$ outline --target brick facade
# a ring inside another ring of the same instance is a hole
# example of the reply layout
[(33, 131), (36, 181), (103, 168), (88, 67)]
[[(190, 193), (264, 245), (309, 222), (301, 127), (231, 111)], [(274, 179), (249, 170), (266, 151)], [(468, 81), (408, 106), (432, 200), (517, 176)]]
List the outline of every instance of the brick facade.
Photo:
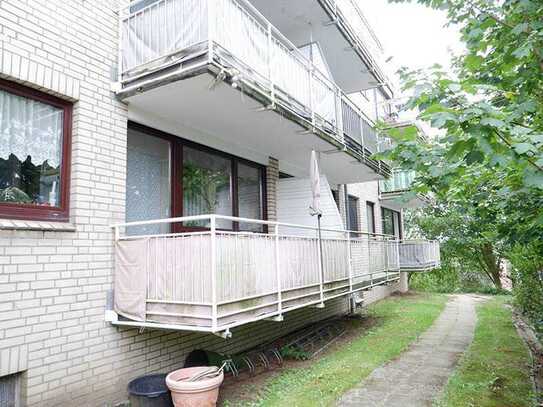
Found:
[[(347, 302), (344, 298), (327, 303), (325, 310), (305, 309), (286, 314), (285, 323), (260, 322), (234, 330), (229, 341), (210, 335), (117, 328), (103, 321), (108, 292), (112, 287), (113, 251), (111, 224), (125, 220), (127, 107), (116, 99), (110, 89), (115, 76), (117, 60), (117, 2), (93, 1), (0, 0), (0, 76), (74, 102), (70, 204), (70, 223), (0, 220), (0, 376), (23, 371), (24, 406), (110, 406), (127, 399), (126, 383), (140, 374), (168, 371), (182, 366), (185, 355), (192, 349), (205, 348), (227, 353), (234, 353), (289, 331), (306, 323), (347, 311)], [(268, 184), (268, 211), (270, 220), (275, 216), (275, 182)], [(378, 288), (368, 297), (369, 301), (384, 297), (397, 286)], [(267, 174), (270, 181), (278, 178), (278, 162), (270, 158)]]

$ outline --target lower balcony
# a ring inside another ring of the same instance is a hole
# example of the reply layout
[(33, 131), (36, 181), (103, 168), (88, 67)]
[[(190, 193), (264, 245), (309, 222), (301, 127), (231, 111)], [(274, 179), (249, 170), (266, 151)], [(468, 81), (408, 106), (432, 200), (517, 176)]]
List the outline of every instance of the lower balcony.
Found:
[[(109, 313), (108, 320), (117, 325), (191, 331), (210, 332), (228, 336), (231, 328), (266, 318), (281, 321), (283, 313), (307, 306), (324, 307), (327, 301), (338, 297), (353, 295), (353, 301), (359, 302), (358, 293), (378, 285), (386, 285), (399, 279), (401, 259), (400, 244), (394, 237), (341, 230), (322, 228), (320, 237), (316, 227), (216, 215), (203, 215), (152, 221), (133, 222), (115, 226), (115, 254), (114, 311)], [(188, 225), (207, 225), (205, 229), (188, 233), (131, 234), (143, 226)], [(262, 232), (238, 232), (222, 230), (217, 226), (226, 222), (234, 222)]]
[(403, 240), (399, 246), (400, 270), (404, 272), (419, 272), (428, 271), (440, 267), (440, 249), (438, 241), (416, 240)]

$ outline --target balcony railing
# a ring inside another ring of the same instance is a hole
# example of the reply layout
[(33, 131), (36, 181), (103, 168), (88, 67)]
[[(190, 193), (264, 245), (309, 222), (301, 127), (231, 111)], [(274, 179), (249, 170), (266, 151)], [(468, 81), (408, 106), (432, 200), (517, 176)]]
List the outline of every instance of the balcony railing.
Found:
[(407, 170), (394, 170), (392, 176), (388, 179), (380, 181), (380, 193), (392, 193), (408, 191), (411, 187), (411, 186), (417, 174), (413, 171)]
[(372, 68), (379, 70), (385, 83), (390, 83), (386, 70), (387, 65), (385, 61), (382, 45), (361, 10), (356, 0), (321, 0), (328, 2), (335, 13), (341, 17), (349, 27), (356, 40), (356, 42), (367, 50), (372, 63)]
[[(210, 332), (224, 332), (233, 327), (261, 319), (274, 317), (280, 321), (284, 312), (311, 305), (322, 306), (328, 300), (394, 281), (399, 278), (400, 259), (399, 242), (394, 237), (342, 230), (322, 229), (320, 239), (316, 228), (299, 225), (215, 215), (205, 215), (152, 221), (134, 222), (115, 226), (115, 285), (114, 300), (116, 313), (127, 318), (112, 321), (118, 324)], [(187, 224), (194, 221), (207, 221), (210, 229), (189, 233), (171, 233), (155, 235), (124, 235), (133, 226), (160, 224)], [(217, 229), (217, 223), (226, 220), (245, 225), (258, 225), (267, 229), (268, 233), (233, 232)]]
[(405, 240), (407, 241), (402, 241), (399, 247), (400, 267), (401, 271), (426, 271), (440, 267), (440, 251), (439, 242), (435, 241), (417, 240)]
[(123, 92), (136, 92), (142, 89), (141, 80), (147, 78), (156, 79), (156, 74), (162, 70), (172, 74), (168, 69), (205, 54), (206, 58), (202, 64), (215, 64), (225, 76), (230, 78), (233, 85), (256, 92), (268, 101), (270, 108), (281, 106), (308, 123), (308, 127), (325, 133), (345, 146), (362, 153), (367, 157), (378, 151), (379, 137), (372, 128), (371, 121), (349, 99), (335, 83), (330, 80), (246, 0), (160, 0), (143, 7), (135, 7), (145, 0), (139, 0), (120, 10), (120, 30), (121, 36), (119, 82)]

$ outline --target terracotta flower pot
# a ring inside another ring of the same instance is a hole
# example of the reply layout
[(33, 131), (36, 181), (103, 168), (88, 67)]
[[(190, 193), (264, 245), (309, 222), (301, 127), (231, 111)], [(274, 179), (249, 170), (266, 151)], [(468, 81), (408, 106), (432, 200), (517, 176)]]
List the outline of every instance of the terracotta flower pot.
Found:
[(176, 407), (211, 407), (215, 406), (218, 398), (219, 388), (223, 381), (224, 377), (223, 373), (215, 377), (191, 382), (183, 380), (205, 370), (209, 369), (209, 367), (194, 367), (176, 370), (168, 374), (166, 378), (166, 383), (171, 392), (173, 402)]

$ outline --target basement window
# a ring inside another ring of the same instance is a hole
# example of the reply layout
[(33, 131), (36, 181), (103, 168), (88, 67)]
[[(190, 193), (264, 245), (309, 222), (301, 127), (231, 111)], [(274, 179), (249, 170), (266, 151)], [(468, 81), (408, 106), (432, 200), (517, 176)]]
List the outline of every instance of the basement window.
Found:
[(20, 379), (22, 374), (18, 373), (0, 377), (0, 407), (18, 407), (22, 406), (21, 400)]

